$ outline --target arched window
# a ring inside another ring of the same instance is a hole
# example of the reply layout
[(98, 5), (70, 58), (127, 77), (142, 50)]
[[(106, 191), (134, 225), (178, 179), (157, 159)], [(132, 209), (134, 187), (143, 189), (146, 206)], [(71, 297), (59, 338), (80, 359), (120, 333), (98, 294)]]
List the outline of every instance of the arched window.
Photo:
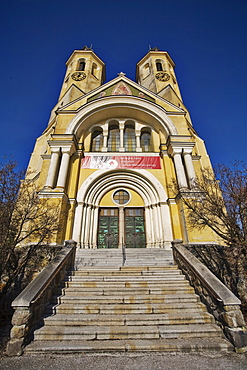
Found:
[(125, 125), (124, 136), (124, 143), (125, 151), (128, 152), (132, 152), (136, 150), (136, 144), (135, 129), (133, 125), (131, 124), (127, 124)]
[(85, 60), (84, 59), (80, 59), (78, 62), (77, 71), (84, 71), (85, 69)]
[(149, 63), (148, 63), (144, 65), (143, 70), (143, 78), (146, 78), (150, 73), (150, 68)]
[(151, 152), (153, 148), (152, 147), (151, 132), (146, 129), (144, 129), (141, 133), (141, 147), (143, 152)]
[(157, 71), (163, 71), (163, 67), (161, 62), (157, 61), (156, 63), (156, 67)]
[(98, 77), (96, 75), (97, 65), (98, 64), (94, 63), (92, 65), (92, 71), (91, 72), (94, 77)]
[(119, 151), (120, 141), (120, 135), (119, 128), (117, 124), (113, 124), (109, 127), (108, 138), (108, 151), (111, 152)]
[(91, 146), (91, 151), (93, 151), (97, 152), (101, 151), (101, 150), (103, 146), (103, 136), (102, 129), (98, 128), (96, 129), (95, 129), (92, 135)]

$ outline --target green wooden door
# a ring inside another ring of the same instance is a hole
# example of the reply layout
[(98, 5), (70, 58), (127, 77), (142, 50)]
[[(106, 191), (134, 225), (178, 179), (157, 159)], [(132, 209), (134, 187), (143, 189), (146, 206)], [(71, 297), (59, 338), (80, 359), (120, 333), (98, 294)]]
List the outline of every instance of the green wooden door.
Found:
[(118, 209), (107, 209), (101, 208), (103, 209), (100, 209), (99, 219), (98, 236), (98, 248), (118, 248), (119, 240), (119, 230)]
[(144, 214), (144, 210), (140, 208), (126, 208), (125, 211), (125, 242), (126, 248), (146, 248), (145, 227)]

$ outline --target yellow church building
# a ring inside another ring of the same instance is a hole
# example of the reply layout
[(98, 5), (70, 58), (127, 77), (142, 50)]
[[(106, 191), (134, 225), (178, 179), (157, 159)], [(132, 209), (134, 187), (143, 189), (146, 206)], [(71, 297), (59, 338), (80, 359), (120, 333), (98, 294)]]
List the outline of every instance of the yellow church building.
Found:
[[(67, 68), (58, 101), (51, 113), (47, 128), (37, 140), (28, 168), (28, 176), (37, 186), (40, 198), (51, 198), (60, 206), (62, 231), (54, 242), (61, 243), (67, 239), (74, 239), (81, 248), (120, 248), (124, 245), (128, 248), (171, 248), (171, 242), (175, 239), (181, 239), (187, 243), (217, 242), (216, 237), (209, 230), (199, 231), (190, 229), (180, 194), (185, 191), (188, 197), (194, 193), (196, 174), (211, 165), (204, 143), (193, 128), (189, 113), (183, 102), (174, 70), (175, 65), (169, 54), (156, 48), (152, 49), (136, 64), (136, 82), (132, 81), (122, 72), (114, 79), (105, 83), (105, 63), (89, 48), (85, 47), (74, 51), (66, 63)], [(170, 186), (175, 178), (179, 191), (175, 196)]]

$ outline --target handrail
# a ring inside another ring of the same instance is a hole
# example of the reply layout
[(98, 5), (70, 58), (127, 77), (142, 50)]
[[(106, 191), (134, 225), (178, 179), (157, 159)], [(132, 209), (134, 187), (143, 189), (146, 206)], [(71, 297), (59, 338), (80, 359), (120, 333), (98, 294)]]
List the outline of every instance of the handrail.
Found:
[[(180, 245), (177, 245), (174, 247), (181, 257), (186, 263), (194, 272), (214, 298), (221, 302), (225, 305), (239, 305), (242, 303), (218, 278), (204, 265), (188, 250), (184, 246)], [(176, 260), (176, 255), (175, 258)]]
[(75, 248), (76, 247), (64, 247), (54, 259), (51, 263), (46, 266), (36, 277), (15, 299), (12, 303), (12, 308), (23, 307), (29, 307), (29, 305), (39, 298), (45, 290), (50, 284), (54, 277), (61, 268), (66, 262), (73, 253)]
[(72, 240), (66, 242), (65, 246), (59, 253), (52, 262), (47, 265), (36, 277), (17, 297), (11, 304), (15, 311), (12, 318), (11, 338), (7, 345), (6, 351), (9, 356), (21, 355), (24, 346), (29, 340), (30, 335), (35, 327), (41, 319), (47, 306), (50, 302), (53, 295), (58, 293), (62, 282), (63, 281), (68, 269), (72, 268), (74, 264), (76, 246), (76, 242)]
[(186, 246), (182, 245), (182, 241), (172, 241), (173, 249), (173, 254), (175, 262), (185, 275), (203, 302), (207, 307), (209, 312), (213, 315), (223, 329), (226, 336), (239, 351), (247, 350), (247, 332), (244, 319), (240, 308), (241, 302), (217, 277), (186, 248)]

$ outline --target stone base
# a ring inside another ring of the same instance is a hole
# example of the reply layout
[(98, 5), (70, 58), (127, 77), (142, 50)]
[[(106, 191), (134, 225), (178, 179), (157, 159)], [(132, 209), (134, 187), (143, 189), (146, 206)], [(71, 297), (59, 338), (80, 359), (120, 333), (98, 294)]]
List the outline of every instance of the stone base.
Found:
[(247, 331), (239, 328), (231, 328), (225, 327), (225, 333), (230, 342), (235, 346), (236, 350), (236, 352), (247, 352)]
[(21, 356), (23, 352), (23, 338), (21, 339), (14, 339), (10, 340), (7, 344), (6, 351), (7, 356), (11, 357), (12, 356)]

